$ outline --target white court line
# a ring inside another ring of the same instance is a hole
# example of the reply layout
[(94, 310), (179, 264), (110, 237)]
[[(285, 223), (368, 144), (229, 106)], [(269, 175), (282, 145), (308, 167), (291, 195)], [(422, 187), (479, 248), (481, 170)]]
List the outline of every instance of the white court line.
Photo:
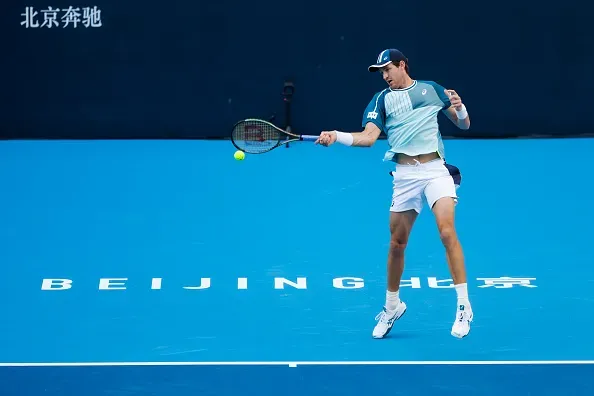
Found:
[(590, 365), (594, 364), (594, 360), (550, 360), (548, 361), (529, 360), (525, 361), (300, 361), (292, 361), (230, 362), (226, 361), (212, 362), (108, 362), (69, 362), (9, 363), (0, 363), (0, 367), (68, 367), (99, 366), (287, 366), (291, 367), (320, 365), (324, 366), (341, 365), (578, 365)]

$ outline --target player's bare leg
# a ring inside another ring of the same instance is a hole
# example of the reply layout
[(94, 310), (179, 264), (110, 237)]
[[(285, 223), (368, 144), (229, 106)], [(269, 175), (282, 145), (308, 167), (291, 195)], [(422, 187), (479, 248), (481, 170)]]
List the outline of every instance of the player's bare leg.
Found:
[(390, 233), (391, 235), (388, 252), (387, 269), (387, 274), (388, 292), (399, 292), (400, 282), (404, 268), (404, 254), (413, 225), (418, 215), (416, 211), (412, 210), (401, 212), (390, 212)]
[(404, 254), (412, 227), (418, 215), (416, 211), (412, 210), (401, 212), (390, 212), (390, 233), (391, 235), (388, 252), (387, 269), (387, 285), (386, 300), (384, 308), (376, 318), (379, 322), (374, 329), (373, 334), (373, 338), (382, 338), (389, 333), (395, 321), (401, 317), (406, 311), (406, 304), (399, 297), (399, 292), (400, 282), (404, 269)]
[(455, 285), (467, 283), (463, 251), (455, 229), (455, 224), (454, 220), (455, 212), (455, 203), (453, 198), (446, 197), (438, 200), (434, 205), (432, 209), (435, 216), (441, 240), (445, 248), (447, 261), (452, 278)]
[(466, 271), (463, 250), (455, 228), (455, 202), (453, 198), (445, 197), (438, 200), (434, 205), (432, 209), (435, 216), (440, 237), (446, 252), (446, 257), (457, 295), (457, 308), (456, 319), (452, 329), (452, 335), (459, 338), (466, 336), (470, 330), (470, 325), (473, 316), (468, 295)]

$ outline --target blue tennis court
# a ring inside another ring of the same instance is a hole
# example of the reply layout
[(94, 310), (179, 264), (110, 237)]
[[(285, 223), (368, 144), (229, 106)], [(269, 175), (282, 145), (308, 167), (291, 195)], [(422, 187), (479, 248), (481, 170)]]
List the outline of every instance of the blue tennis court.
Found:
[(594, 139), (561, 139), (553, 140), (446, 140), (447, 159), (463, 172), (456, 220), (469, 274), (469, 293), (475, 316), (470, 336), (460, 341), (450, 335), (456, 303), (441, 242), (430, 211), (425, 208), (414, 227), (408, 248), (402, 293), (409, 310), (385, 340), (370, 337), (385, 296), (385, 266), (389, 238), (388, 215), (391, 193), (390, 163), (381, 162), (387, 144), (380, 140), (373, 148), (322, 147), (304, 143), (235, 162), (230, 141), (6, 141), (0, 143), (0, 226), (3, 312), (0, 378), (3, 395), (146, 395), (317, 394), (358, 395), (388, 391), (392, 394), (448, 394), (499, 395), (594, 394), (594, 252), (592, 248), (592, 166), (589, 154), (594, 151)]

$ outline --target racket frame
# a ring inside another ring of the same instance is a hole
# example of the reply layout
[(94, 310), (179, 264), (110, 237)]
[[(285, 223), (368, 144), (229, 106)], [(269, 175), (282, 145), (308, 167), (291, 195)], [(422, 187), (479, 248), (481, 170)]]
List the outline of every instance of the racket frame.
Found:
[[(271, 151), (281, 146), (292, 142), (305, 141), (315, 142), (319, 137), (319, 135), (301, 135), (292, 133), (285, 130), (279, 127), (268, 121), (262, 119), (252, 118), (248, 118), (239, 121), (235, 123), (232, 130), (234, 130), (238, 125), (251, 122), (257, 124), (264, 124), (275, 129), (282, 134), (283, 134), (288, 138), (283, 140), (279, 140), (274, 146), (265, 151), (259, 152), (250, 152), (250, 154), (263, 154)], [(232, 137), (232, 143), (240, 152), (245, 150), (237, 145)]]

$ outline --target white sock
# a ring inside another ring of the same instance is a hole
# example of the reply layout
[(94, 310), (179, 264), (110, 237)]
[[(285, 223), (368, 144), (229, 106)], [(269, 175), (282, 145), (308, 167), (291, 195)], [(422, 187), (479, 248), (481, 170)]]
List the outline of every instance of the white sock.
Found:
[(399, 291), (394, 292), (388, 291), (386, 293), (386, 309), (390, 311), (394, 311), (397, 307), (400, 301), (399, 296)]
[(468, 304), (469, 302), (468, 294), (467, 283), (456, 284), (455, 286), (458, 302)]

